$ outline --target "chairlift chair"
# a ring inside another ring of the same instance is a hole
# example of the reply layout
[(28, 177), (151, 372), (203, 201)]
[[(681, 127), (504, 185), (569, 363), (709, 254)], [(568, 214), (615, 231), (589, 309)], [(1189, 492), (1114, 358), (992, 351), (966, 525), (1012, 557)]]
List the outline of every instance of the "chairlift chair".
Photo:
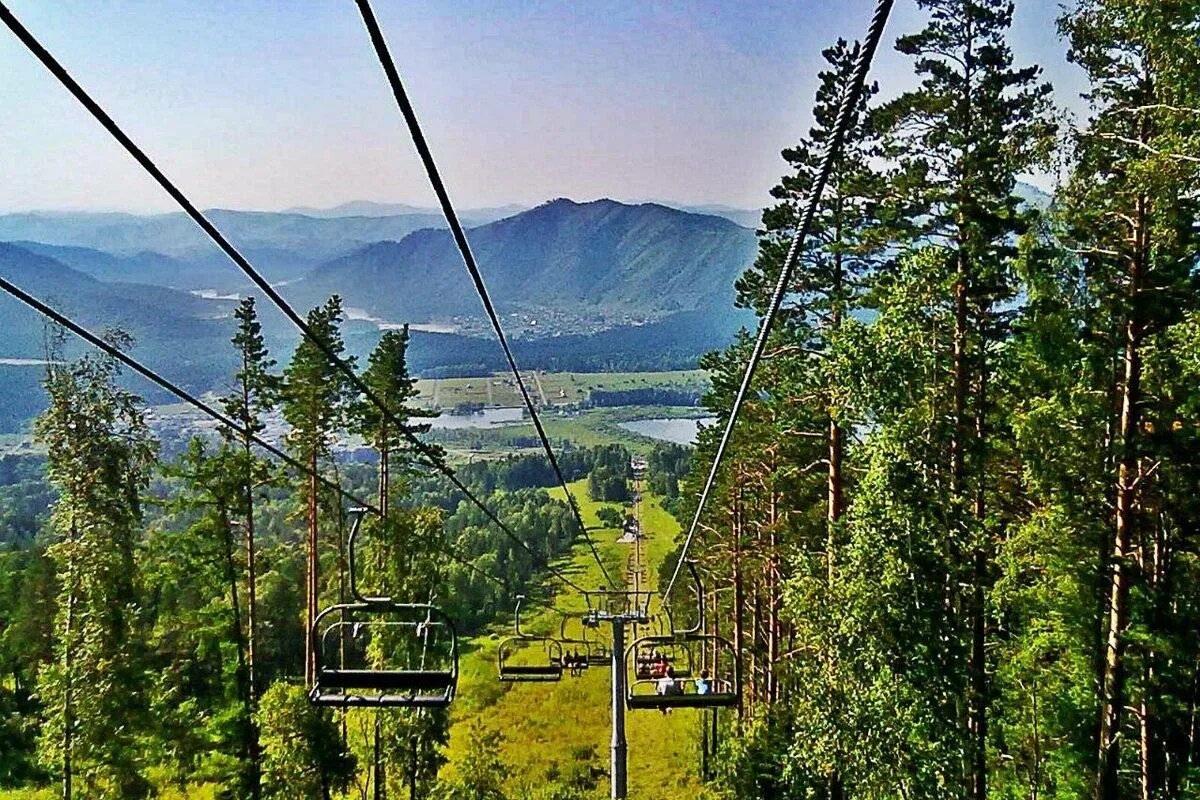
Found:
[[(574, 638), (567, 635), (566, 628), (567, 622), (573, 617), (563, 613), (560, 625), (560, 634), (558, 641), (564, 648), (564, 667), (570, 668), (566, 656), (566, 651), (569, 650), (580, 657), (580, 661), (576, 665), (575, 670), (585, 670), (592, 666), (600, 666), (595, 659), (596, 643), (590, 641), (587, 637), (587, 627), (583, 625), (583, 638)], [(607, 650), (603, 658), (607, 659)]]
[(636, 614), (642, 616), (646, 616), (652, 593), (648, 590), (637, 591), (623, 590), (597, 589), (583, 592), (589, 610), (589, 614), (599, 612), (618, 615), (627, 614)]
[[(310, 701), (318, 706), (435, 708), (448, 706), (456, 693), (459, 666), (457, 634), (451, 618), (431, 603), (402, 603), (385, 596), (364, 596), (358, 588), (356, 545), (365, 509), (351, 509), (352, 524), (348, 542), (350, 591), (354, 601), (332, 605), (318, 614), (310, 631), (315, 663), (314, 683), (309, 692)], [(371, 661), (393, 661), (386, 667), (372, 665)], [(407, 648), (407, 658), (395, 663)], [(404, 647), (403, 638), (411, 636), (412, 640)]]
[[(741, 672), (736, 650), (730, 641), (722, 637), (704, 632), (705, 619), (703, 586), (693, 564), (689, 560), (688, 567), (696, 587), (698, 615), (696, 624), (692, 628), (638, 638), (626, 648), (625, 661), (628, 676), (626, 704), (629, 709), (712, 708), (737, 707), (741, 700)], [(643, 653), (669, 653), (678, 693), (660, 694), (658, 679), (642, 677), (639, 673), (639, 659), (644, 658)], [(707, 693), (701, 694), (697, 691), (700, 678), (696, 677), (696, 664), (709, 673)]]
[(520, 611), (525, 595), (518, 595), (515, 613), (515, 635), (501, 641), (497, 653), (497, 659), (499, 680), (506, 682), (553, 682), (561, 680), (563, 671), (563, 644), (553, 637), (528, 634), (521, 630)]

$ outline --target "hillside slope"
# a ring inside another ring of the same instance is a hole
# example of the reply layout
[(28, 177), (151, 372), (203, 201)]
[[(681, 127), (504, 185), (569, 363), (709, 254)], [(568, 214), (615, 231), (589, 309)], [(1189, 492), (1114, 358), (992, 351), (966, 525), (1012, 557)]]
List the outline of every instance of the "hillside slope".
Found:
[[(629, 317), (657, 318), (677, 312), (730, 307), (733, 280), (753, 261), (756, 246), (753, 232), (720, 217), (692, 214), (652, 204), (632, 206), (605, 199), (582, 204), (561, 198), (520, 214), (471, 230), (469, 240), (494, 300), (502, 309), (537, 308), (558, 310), (580, 315), (609, 313)], [(479, 314), (480, 305), (448, 231), (422, 229), (397, 242), (381, 242), (323, 265), (290, 288), (309, 300), (339, 290), (349, 303), (384, 318), (417, 320)]]
[[(202, 390), (215, 386), (232, 371), (233, 355), (227, 344), (232, 330), (232, 319), (213, 319), (225, 306), (163, 287), (131, 283), (105, 283), (55, 260), (8, 244), (0, 243), (0, 275), (95, 331), (117, 326), (135, 338), (132, 354), (188, 388)], [(43, 318), (6, 294), (0, 295), (0, 359), (39, 359), (45, 355), (47, 327)], [(44, 405), (44, 395), (34, 388), (41, 375), (36, 366), (0, 363), (0, 429), (11, 429)], [(83, 352), (83, 347), (72, 337), (67, 340), (68, 353)]]
[[(502, 684), (496, 679), (496, 640), (488, 638), (472, 642), (463, 657), (459, 696), (453, 708), (447, 772), (453, 772), (467, 751), (466, 731), (475, 723), (500, 731), (504, 737), (501, 759), (510, 768), (507, 783), (509, 797), (527, 798), (565, 776), (591, 772), (594, 786), (575, 795), (580, 800), (598, 800), (608, 796), (608, 769), (610, 730), (609, 670), (592, 666), (579, 678), (564, 677), (560, 683)], [(699, 711), (678, 710), (667, 717), (651, 710), (627, 713), (629, 787), (631, 800), (694, 800), (702, 788), (699, 778)], [(601, 527), (595, 513), (603, 504), (587, 500), (586, 480), (570, 484), (608, 569), (615, 575), (622, 574), (630, 545), (617, 544), (618, 530)], [(645, 544), (651, 580), (657, 575), (659, 562), (671, 548), (679, 526), (654, 497), (647, 495), (642, 522), (649, 538)], [(600, 585), (600, 573), (585, 544), (579, 544), (567, 569), (584, 585)], [(530, 615), (523, 627), (538, 632), (558, 634), (559, 618), (549, 610)], [(564, 594), (554, 600), (564, 611), (584, 613), (586, 607), (581, 597)], [(509, 630), (497, 630), (498, 638), (508, 635)], [(561, 489), (551, 493), (562, 498)]]

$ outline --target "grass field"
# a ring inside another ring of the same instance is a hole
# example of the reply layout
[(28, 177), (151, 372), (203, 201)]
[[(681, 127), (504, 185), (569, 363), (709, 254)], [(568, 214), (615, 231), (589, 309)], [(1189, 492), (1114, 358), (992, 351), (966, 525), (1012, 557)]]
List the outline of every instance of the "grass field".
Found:
[[(520, 799), (571, 770), (591, 768), (596, 779), (595, 790), (579, 795), (580, 800), (608, 797), (607, 765), (610, 736), (609, 670), (593, 667), (580, 678), (564, 677), (561, 682), (540, 684), (501, 684), (496, 677), (496, 639), (488, 637), (473, 643), (462, 660), (459, 699), (455, 701), (447, 770), (453, 771), (466, 748), (465, 732), (472, 721), (502, 732), (506, 738), (501, 759), (509, 767), (508, 796)], [(630, 797), (634, 800), (691, 800), (701, 794), (698, 765), (700, 712), (681, 710), (666, 716), (650, 711), (630, 712), (627, 716)], [(661, 557), (671, 549), (678, 525), (653, 496), (646, 494), (642, 514), (649, 579), (653, 584)], [(623, 574), (631, 545), (617, 544), (618, 530), (601, 527), (595, 512), (602, 504), (587, 499), (585, 480), (571, 486), (606, 566), (615, 578)], [(575, 581), (585, 586), (599, 585), (602, 576), (585, 543), (579, 543), (565, 566)], [(549, 610), (529, 615), (529, 628), (541, 631), (559, 630), (559, 619)], [(583, 612), (587, 606), (578, 595), (567, 590), (554, 600), (566, 612)]]
[[(587, 399), (588, 392), (593, 389), (622, 390), (664, 387), (705, 387), (708, 379), (705, 370), (617, 373), (539, 372), (523, 372), (526, 385), (537, 400), (546, 405), (579, 403)], [(515, 407), (523, 404), (514, 380), (507, 372), (484, 377), (418, 380), (419, 403), (428, 408), (450, 409), (465, 403), (504, 407)]]

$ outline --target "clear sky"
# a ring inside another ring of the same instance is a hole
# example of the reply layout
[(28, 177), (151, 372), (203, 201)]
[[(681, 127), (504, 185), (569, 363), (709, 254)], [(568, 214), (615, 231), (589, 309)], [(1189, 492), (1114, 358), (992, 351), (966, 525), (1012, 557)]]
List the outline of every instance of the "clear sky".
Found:
[[(806, 130), (821, 50), (838, 36), (857, 37), (864, 31), (872, 0), (376, 0), (376, 10), (456, 204), (462, 207), (540, 202), (551, 197), (641, 199), (760, 207), (780, 171), (779, 151)], [(352, 0), (5, 0), (9, 7), (200, 206), (275, 210), (295, 205), (326, 206), (357, 198), (432, 206), (432, 197)], [(56, 208), (148, 211), (173, 209), (171, 203), (8, 31), (0, 27), (0, 211)], [(1055, 34), (1058, 0), (1018, 0), (1013, 45), (1020, 63), (1041, 63), (1064, 104), (1074, 105), (1082, 83)], [(914, 0), (899, 0), (875, 74), (886, 95), (912, 86), (911, 69), (889, 43), (921, 24)]]

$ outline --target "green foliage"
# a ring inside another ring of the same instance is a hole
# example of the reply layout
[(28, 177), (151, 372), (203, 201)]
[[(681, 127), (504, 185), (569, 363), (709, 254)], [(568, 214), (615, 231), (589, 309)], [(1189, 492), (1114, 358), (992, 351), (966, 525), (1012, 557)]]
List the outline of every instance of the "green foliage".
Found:
[(468, 746), (460, 762), (456, 765), (453, 776), (448, 778), (439, 785), (437, 797), (447, 800), (504, 800), (507, 796), (504, 791), (505, 766), (498, 756), (505, 737), (500, 731), (486, 727), (482, 724), (477, 723), (468, 727), (464, 733), (468, 740)]
[(625, 519), (624, 514), (616, 508), (609, 506), (603, 506), (597, 511), (597, 516), (602, 525), (608, 527), (617, 528), (621, 527)]
[[(139, 573), (134, 554), (141, 520), (140, 494), (147, 486), (155, 445), (147, 429), (138, 398), (117, 386), (118, 362), (108, 357), (89, 356), (73, 363), (56, 363), (48, 369), (46, 385), (51, 407), (38, 419), (35, 431), (48, 450), (47, 474), (58, 493), (49, 524), (55, 538), (48, 550), (61, 579), (55, 623), (55, 661), (45, 663), (38, 676), (39, 692), (47, 720), (41, 731), (40, 748), (45, 767), (78, 782), (89, 796), (120, 798), (144, 796), (148, 788), (142, 773), (135, 737), (144, 720), (145, 659), (142, 614), (138, 605)], [(130, 344), (118, 333), (112, 337), (119, 346)]]
[(258, 713), (258, 723), (263, 751), (263, 778), (264, 796), (284, 798), (308, 797), (328, 799), (348, 786), (355, 768), (354, 758), (343, 749), (338, 728), (330, 711), (311, 706), (303, 688), (275, 682), (262, 695)]
[(323, 347), (306, 337), (298, 344), (291, 361), (285, 370), (282, 403), (284, 418), (292, 428), (290, 440), (303, 461), (307, 462), (328, 455), (330, 433), (346, 426), (351, 410), (351, 394), (348, 379), (326, 356), (325, 350), (344, 359), (344, 344), (340, 330), (343, 312), (340, 298), (334, 295), (324, 305), (310, 310), (307, 322), (314, 337)]

